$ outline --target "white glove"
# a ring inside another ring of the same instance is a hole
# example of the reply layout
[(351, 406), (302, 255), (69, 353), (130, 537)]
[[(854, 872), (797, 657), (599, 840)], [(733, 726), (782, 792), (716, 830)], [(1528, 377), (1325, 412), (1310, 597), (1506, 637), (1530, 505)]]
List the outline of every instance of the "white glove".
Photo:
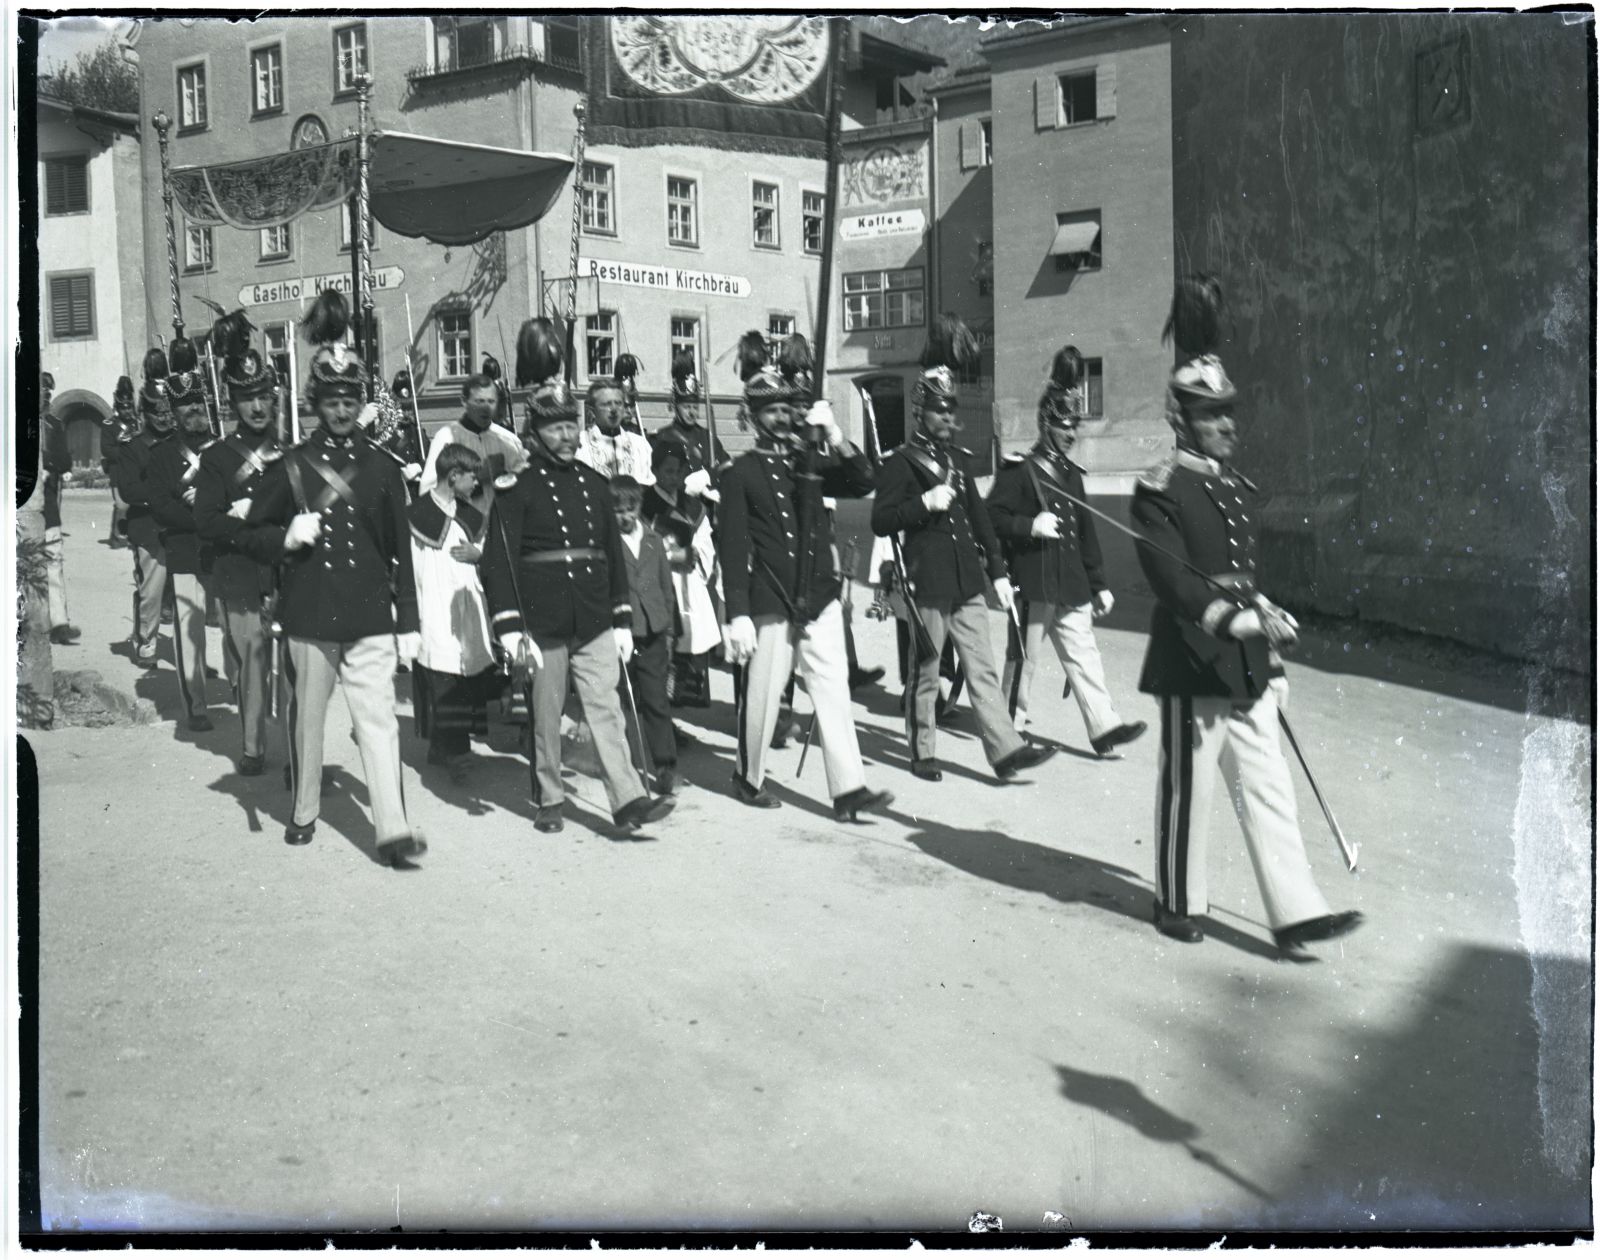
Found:
[(312, 546), (317, 542), (321, 532), (320, 513), (306, 512), (297, 515), (290, 521), (285, 538), (285, 547), (289, 552)]
[(1298, 641), (1298, 624), (1292, 616), (1263, 597), (1258, 597), (1260, 607), (1264, 614), (1262, 618), (1263, 631), (1274, 649), (1287, 650), (1294, 648)]
[(689, 474), (684, 481), (683, 489), (685, 493), (692, 497), (700, 497), (706, 494), (710, 486), (710, 474), (708, 470), (700, 469)]
[(1096, 616), (1105, 616), (1111, 612), (1115, 603), (1113, 593), (1108, 589), (1102, 589), (1096, 593), (1094, 599)]
[(542, 654), (535, 640), (530, 636), (522, 632), (511, 631), (499, 636), (499, 642), (508, 659), (514, 663), (518, 660), (519, 650), (525, 650), (534, 668), (543, 668)]
[(1054, 540), (1060, 539), (1060, 519), (1055, 513), (1046, 511), (1040, 513), (1033, 519), (1031, 529), (1031, 536), (1035, 538)]
[(947, 510), (953, 501), (956, 493), (955, 488), (948, 484), (941, 484), (930, 489), (921, 496), (924, 506), (931, 512), (941, 512)]
[(705, 501), (714, 504), (720, 504), (721, 498), (720, 492), (714, 489), (707, 488), (702, 493), (700, 497)]
[(735, 664), (742, 664), (753, 655), (756, 645), (756, 632), (752, 618), (745, 616), (738, 616), (728, 623), (724, 632), (724, 651), (726, 661)]
[(228, 510), (227, 515), (234, 518), (242, 520), (248, 516), (252, 503), (252, 498), (246, 497), (235, 502)]
[(420, 475), (422, 471), (422, 465), (414, 462), (411, 462), (404, 465), (402, 469), (402, 476), (405, 481), (409, 481), (417, 479)]
[(358, 414), (358, 427), (365, 432), (370, 432), (375, 425), (378, 415), (378, 410), (375, 402), (367, 402)]
[(192, 507), (196, 500), (197, 492), (196, 488), (191, 486), (183, 490), (181, 496), (184, 503)]
[(1289, 685), (1286, 677), (1281, 675), (1270, 680), (1268, 686), (1268, 691), (1273, 697), (1280, 711), (1286, 709), (1289, 693)]
[(994, 590), (998, 601), (1002, 609), (1009, 612), (1014, 606), (1015, 601), (1013, 588), (1009, 578), (1001, 577), (994, 580)]
[(615, 645), (620, 659), (625, 663), (634, 655), (634, 638), (631, 629), (619, 627), (614, 627), (612, 632)]
[(420, 652), (421, 644), (421, 632), (407, 632), (396, 634), (396, 641), (397, 653), (400, 660), (407, 663), (413, 662)]
[(825, 430), (828, 444), (836, 448), (845, 446), (845, 440), (843, 432), (837, 422), (830, 404), (826, 399), (819, 399), (812, 404), (807, 412), (804, 423), (810, 427)]
[(61, 480), (63, 483), (70, 482), (74, 479), (73, 471), (69, 470), (62, 473)]
[(1227, 628), (1228, 636), (1239, 641), (1263, 636), (1265, 632), (1260, 616), (1255, 609), (1245, 609), (1232, 617)]

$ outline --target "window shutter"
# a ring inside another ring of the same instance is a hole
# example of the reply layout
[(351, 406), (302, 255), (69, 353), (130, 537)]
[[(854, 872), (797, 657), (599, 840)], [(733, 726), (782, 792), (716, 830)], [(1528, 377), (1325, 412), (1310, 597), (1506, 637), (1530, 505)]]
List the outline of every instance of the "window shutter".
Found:
[(52, 279), (50, 283), (52, 336), (57, 339), (67, 336), (70, 325), (70, 291), (68, 282), (60, 279)]
[(46, 178), (46, 213), (57, 214), (64, 212), (65, 192), (65, 177), (63, 163), (48, 160), (45, 164)]
[(1113, 62), (1103, 62), (1096, 67), (1096, 118), (1107, 119), (1116, 116), (1116, 68)]
[(89, 276), (73, 277), (71, 281), (72, 303), (72, 328), (75, 335), (88, 336), (92, 331), (92, 291)]
[(1039, 75), (1034, 79), (1036, 131), (1056, 128), (1059, 109), (1058, 97), (1059, 93), (1058, 79), (1053, 75)]
[(88, 210), (87, 160), (75, 160), (63, 164), (65, 169), (66, 209), (70, 211), (84, 211)]
[(980, 165), (981, 133), (978, 121), (969, 120), (961, 123), (959, 130), (960, 154), (960, 170), (970, 170)]

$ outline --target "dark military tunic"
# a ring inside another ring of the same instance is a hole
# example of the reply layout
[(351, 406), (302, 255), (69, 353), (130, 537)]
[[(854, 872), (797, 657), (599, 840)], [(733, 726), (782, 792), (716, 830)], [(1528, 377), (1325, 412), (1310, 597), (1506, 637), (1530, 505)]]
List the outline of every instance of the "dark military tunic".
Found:
[(60, 507), (60, 493), (63, 477), (72, 470), (72, 462), (65, 422), (49, 411), (42, 417), (40, 433), (42, 466), (44, 471), (44, 523), (46, 528), (59, 528), (61, 524)]
[(116, 455), (109, 471), (118, 492), (127, 505), (127, 536), (132, 544), (146, 552), (156, 552), (160, 546), (159, 526), (151, 510), (145, 479), (155, 451), (178, 440), (173, 433), (159, 433), (147, 427), (118, 446)]
[(197, 532), (218, 557), (239, 554), (237, 538), (246, 527), (244, 519), (228, 515), (229, 509), (241, 499), (255, 498), (267, 471), (284, 455), (271, 429), (258, 435), (241, 425), (231, 436), (207, 447), (201, 457), (193, 515)]
[[(375, 635), (418, 633), (419, 623), (407, 517), (408, 497), (398, 465), (361, 434), (337, 439), (323, 427), (289, 451), (263, 475), (244, 527), (233, 538), (239, 549), (264, 564), (281, 564), (282, 623), (288, 636), (343, 644)], [(303, 510), (321, 512), (322, 534), (315, 545), (290, 552), (283, 546), (289, 522)], [(299, 502), (288, 471), (298, 468), (306, 500)], [(349, 488), (354, 501), (347, 500), (327, 476), (330, 471)]]
[[(801, 548), (810, 551), (812, 578), (804, 601), (803, 620), (809, 622), (840, 594), (842, 584), (834, 562), (834, 539), (831, 515), (821, 501), (823, 497), (860, 498), (871, 492), (873, 481), (870, 461), (853, 445), (844, 453), (831, 450), (816, 461), (817, 482), (796, 477), (791, 454), (759, 447), (743, 454), (722, 477), (717, 541), (728, 618), (777, 614), (793, 619), (798, 611), (793, 605)], [(809, 539), (799, 540), (799, 494), (808, 495)]]
[(1180, 451), (1138, 479), (1130, 507), (1133, 523), (1143, 536), (1238, 590), (1230, 597), (1182, 566), (1146, 547), (1137, 547), (1140, 563), (1158, 601), (1152, 615), (1150, 639), (1139, 685), (1142, 691), (1160, 695), (1220, 696), (1249, 701), (1264, 694), (1271, 679), (1284, 673), (1263, 636), (1240, 641), (1227, 635), (1229, 619), (1248, 606), (1255, 589), (1260, 494), (1254, 485), (1231, 469), (1185, 451)]
[(650, 436), (652, 450), (658, 452), (663, 443), (673, 443), (685, 449), (688, 472), (726, 469), (731, 462), (721, 442), (713, 438), (708, 428), (701, 426), (687, 427), (674, 420)]
[(480, 569), (495, 636), (524, 630), (536, 639), (586, 643), (608, 628), (632, 628), (632, 615), (623, 548), (607, 479), (582, 462), (557, 462), (536, 439), (530, 445), (530, 464), (519, 475), (515, 486), (496, 495), (487, 530), (487, 540)]
[[(1008, 457), (998, 472), (987, 502), (992, 524), (1005, 549), (1011, 576), (1022, 598), (1029, 602), (1075, 608), (1091, 601), (1097, 592), (1106, 588), (1093, 514), (1066, 498), (1086, 499), (1082, 468), (1052, 451), (1037, 448), (1025, 455)], [(1060, 540), (1035, 538), (1031, 532), (1035, 517), (1046, 510), (1060, 517)]]
[(209, 433), (201, 434), (181, 434), (153, 449), (145, 477), (147, 501), (160, 530), (169, 572), (184, 574), (210, 574), (214, 551), (198, 534), (193, 506), (183, 498), (187, 491), (196, 490), (203, 453), (217, 443)]
[[(987, 581), (1006, 576), (1005, 559), (986, 506), (969, 471), (971, 453), (959, 447), (937, 448), (920, 433), (890, 454), (879, 468), (871, 521), (874, 533), (881, 537), (904, 532), (903, 552), (907, 573), (919, 603), (963, 602), (984, 593)], [(958, 490), (948, 509), (932, 513), (921, 500), (926, 491), (947, 482)]]

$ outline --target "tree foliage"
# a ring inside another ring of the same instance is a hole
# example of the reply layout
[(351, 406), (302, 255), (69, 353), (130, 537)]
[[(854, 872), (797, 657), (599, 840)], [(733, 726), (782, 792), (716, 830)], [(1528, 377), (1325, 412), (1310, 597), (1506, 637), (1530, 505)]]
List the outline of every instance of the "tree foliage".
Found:
[(112, 112), (137, 114), (139, 110), (138, 81), (135, 67), (121, 58), (120, 51), (113, 41), (98, 46), (93, 52), (80, 52), (72, 66), (58, 68), (50, 81), (50, 94), (75, 105)]

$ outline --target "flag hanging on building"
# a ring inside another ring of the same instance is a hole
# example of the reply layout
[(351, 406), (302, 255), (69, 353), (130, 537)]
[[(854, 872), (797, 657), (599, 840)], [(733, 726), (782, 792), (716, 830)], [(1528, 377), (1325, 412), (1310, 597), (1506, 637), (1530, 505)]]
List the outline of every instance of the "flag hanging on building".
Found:
[(631, 147), (672, 143), (825, 157), (830, 27), (825, 18), (754, 16), (618, 16), (593, 20), (590, 26), (587, 138), (595, 144)]

